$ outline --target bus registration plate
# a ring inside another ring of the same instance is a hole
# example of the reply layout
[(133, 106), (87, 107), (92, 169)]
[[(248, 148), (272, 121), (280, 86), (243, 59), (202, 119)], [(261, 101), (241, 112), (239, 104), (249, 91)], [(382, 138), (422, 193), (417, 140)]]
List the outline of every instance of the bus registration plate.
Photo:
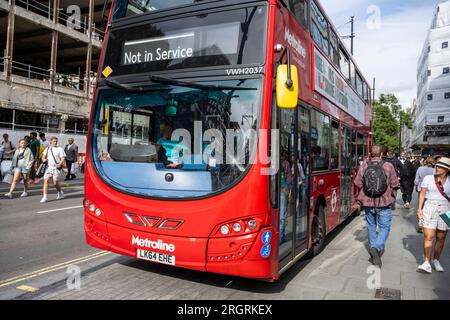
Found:
[(138, 249), (137, 252), (137, 258), (144, 260), (170, 265), (175, 265), (175, 256), (156, 252), (149, 251)]

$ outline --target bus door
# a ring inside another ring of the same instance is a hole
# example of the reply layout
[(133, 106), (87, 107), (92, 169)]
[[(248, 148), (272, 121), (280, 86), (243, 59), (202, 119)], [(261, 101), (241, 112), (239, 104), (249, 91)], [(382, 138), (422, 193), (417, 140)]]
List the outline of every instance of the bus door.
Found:
[[(281, 269), (294, 259), (297, 254), (307, 249), (308, 229), (307, 191), (302, 185), (306, 179), (301, 177), (305, 174), (301, 159), (301, 155), (299, 152), (299, 147), (304, 148), (305, 153), (309, 152), (308, 139), (306, 135), (309, 131), (309, 114), (301, 107), (300, 110), (293, 110), (281, 109), (279, 118), (280, 138), (280, 151), (279, 188), (280, 192), (279, 197), (279, 265)], [(302, 121), (306, 121), (304, 128), (305, 132), (302, 138)], [(301, 122), (297, 117), (303, 117)], [(303, 175), (299, 170), (303, 170)], [(305, 166), (308, 166), (307, 161)]]
[(352, 190), (351, 171), (351, 130), (346, 127), (342, 126), (341, 133), (341, 141), (342, 145), (341, 150), (341, 206), (340, 221), (343, 221), (350, 214), (351, 208), (351, 194)]
[(295, 234), (295, 256), (307, 249), (308, 245), (309, 208), (309, 193), (310, 175), (309, 171), (310, 139), (310, 123), (309, 110), (301, 106), (298, 108), (297, 127), (297, 162), (298, 166), (297, 185), (296, 213)]

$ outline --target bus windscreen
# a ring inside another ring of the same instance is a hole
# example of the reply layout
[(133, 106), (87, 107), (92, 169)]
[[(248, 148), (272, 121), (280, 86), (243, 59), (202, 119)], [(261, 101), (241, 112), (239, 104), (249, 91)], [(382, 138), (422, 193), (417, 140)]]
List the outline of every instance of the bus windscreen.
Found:
[(109, 183), (122, 191), (149, 197), (174, 198), (199, 197), (219, 192), (231, 186), (244, 176), (252, 161), (258, 139), (257, 134), (261, 102), (261, 84), (259, 79), (202, 82), (192, 87), (172, 85), (152, 84), (147, 86), (140, 92), (110, 88), (106, 88), (99, 91), (95, 120), (93, 151), (95, 165), (100, 175)]
[(114, 71), (114, 75), (124, 75), (155, 71), (202, 67), (258, 64), (262, 65), (264, 61), (264, 37), (266, 30), (267, 9), (263, 6), (259, 6), (181, 18), (152, 23), (146, 23), (111, 31), (108, 41), (108, 53), (105, 57), (104, 68), (111, 67)]

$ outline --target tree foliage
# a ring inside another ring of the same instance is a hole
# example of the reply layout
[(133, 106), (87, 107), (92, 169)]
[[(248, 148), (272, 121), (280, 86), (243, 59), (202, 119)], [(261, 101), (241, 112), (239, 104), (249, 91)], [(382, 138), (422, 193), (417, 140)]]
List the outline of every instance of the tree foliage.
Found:
[(373, 132), (374, 142), (379, 145), (385, 145), (391, 150), (398, 150), (400, 139), (400, 124), (412, 128), (412, 122), (411, 115), (403, 110), (397, 98), (392, 94), (381, 94), (378, 100), (373, 101)]

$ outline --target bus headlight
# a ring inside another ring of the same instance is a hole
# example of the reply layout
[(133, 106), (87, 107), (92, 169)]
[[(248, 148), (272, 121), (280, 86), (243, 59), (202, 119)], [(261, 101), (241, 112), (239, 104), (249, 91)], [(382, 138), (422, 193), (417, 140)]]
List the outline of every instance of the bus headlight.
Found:
[(96, 209), (94, 204), (90, 204), (89, 207), (89, 211), (91, 212), (95, 212)]
[(233, 226), (233, 230), (238, 233), (239, 232), (242, 230), (242, 227), (240, 223), (234, 223)]
[(223, 236), (224, 235), (228, 235), (230, 233), (230, 229), (228, 225), (223, 225), (220, 229), (220, 230)]
[(255, 229), (257, 226), (257, 221), (254, 219), (250, 220), (247, 223), (247, 224), (250, 229)]

